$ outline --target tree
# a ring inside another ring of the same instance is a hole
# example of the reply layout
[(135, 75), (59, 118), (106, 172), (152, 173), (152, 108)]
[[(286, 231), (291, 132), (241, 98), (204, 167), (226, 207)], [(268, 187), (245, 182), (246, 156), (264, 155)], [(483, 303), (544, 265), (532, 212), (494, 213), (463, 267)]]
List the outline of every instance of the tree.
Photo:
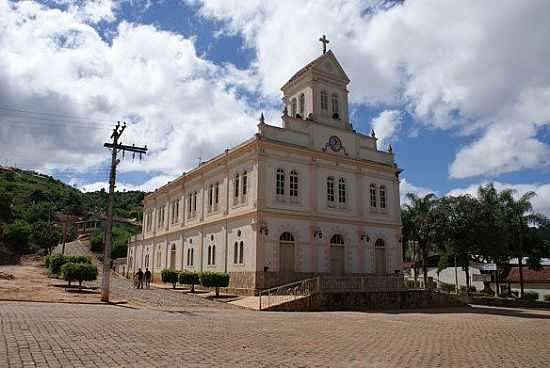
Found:
[(31, 226), (24, 221), (20, 220), (17, 220), (13, 223), (4, 225), (2, 233), (3, 233), (3, 241), (6, 246), (17, 253), (23, 254), (27, 249), (31, 232)]
[(52, 224), (45, 222), (38, 222), (32, 225), (32, 239), (33, 243), (43, 249), (46, 249), (48, 254), (51, 254), (52, 249), (54, 248), (62, 241), (63, 237), (59, 229), (58, 229)]
[(411, 193), (406, 194), (411, 204), (405, 205), (404, 211), (406, 212), (404, 216), (409, 220), (409, 227), (406, 232), (411, 239), (416, 239), (419, 245), (419, 249), (422, 256), (422, 267), (423, 271), (424, 285), (427, 286), (428, 277), (427, 274), (427, 259), (434, 242), (437, 236), (437, 225), (435, 208), (436, 204), (436, 198), (434, 194), (430, 193), (423, 197), (419, 197), (415, 194)]
[(11, 209), (13, 198), (10, 194), (6, 193), (0, 193), (0, 222), (9, 223), (11, 222), (13, 218), (12, 209)]
[(508, 245), (510, 251), (510, 255), (518, 259), (518, 267), (520, 279), (520, 297), (524, 298), (523, 263), (523, 258), (527, 257), (530, 268), (536, 269), (541, 267), (540, 261), (546, 248), (546, 244), (529, 225), (537, 226), (544, 225), (546, 221), (545, 217), (539, 214), (534, 213), (531, 201), (537, 194), (531, 191), (524, 194), (515, 200), (516, 190), (508, 189), (501, 192), (499, 196), (507, 227)]

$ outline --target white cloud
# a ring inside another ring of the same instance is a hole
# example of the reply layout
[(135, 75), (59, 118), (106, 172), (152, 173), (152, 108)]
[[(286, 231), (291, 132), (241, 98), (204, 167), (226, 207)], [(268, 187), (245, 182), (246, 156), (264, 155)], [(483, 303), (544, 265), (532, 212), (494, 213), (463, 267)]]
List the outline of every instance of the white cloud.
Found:
[[(207, 158), (254, 134), (258, 112), (252, 111), (246, 100), (237, 91), (243, 80), (251, 80), (248, 73), (231, 66), (218, 66), (198, 56), (192, 39), (150, 26), (121, 22), (109, 44), (75, 12), (50, 9), (33, 2), (14, 3), (0, 0), (0, 106), (11, 109), (0, 114), (0, 146), (17, 165), (45, 171), (95, 167), (110, 157), (102, 142), (108, 141), (115, 120), (125, 120), (130, 124), (121, 139), (126, 144), (148, 145), (150, 149), (146, 162), (123, 161), (120, 171), (155, 170), (169, 176), (175, 176), (196, 165), (199, 154)], [(33, 115), (27, 111), (46, 112), (50, 115)], [(27, 110), (19, 113), (13, 109)]]
[(402, 113), (397, 110), (384, 110), (370, 123), (375, 132), (378, 139), (379, 148), (386, 145), (392, 136), (398, 132), (401, 126), (402, 120)]
[(547, 39), (550, 29), (550, 2), (530, 1), (469, 1), (409, 0), (385, 10), (369, 8), (370, 4), (379, 2), (325, 0), (302, 1), (298, 7), (295, 1), (249, 1), (245, 2), (212, 0), (192, 1), (202, 3), (201, 14), (225, 22), (225, 31), (240, 33), (256, 53), (255, 69), (262, 83), (262, 90), (273, 99), (278, 98), (278, 89), (292, 73), (319, 54), (320, 46), (316, 41), (321, 34), (327, 34), (332, 48), (351, 78), (350, 97), (353, 102), (381, 103), (392, 108), (405, 106), (418, 123), (440, 129), (458, 129), (462, 134), (472, 135), (472, 142), (459, 150), (450, 168), (450, 176), (457, 177), (491, 175), (548, 165), (549, 146), (536, 137), (542, 126), (550, 124), (550, 69), (547, 65), (550, 55), (550, 44)]
[(400, 201), (402, 206), (410, 202), (406, 196), (409, 193), (413, 193), (420, 197), (423, 197), (428, 194), (432, 193), (438, 195), (438, 192), (429, 188), (425, 187), (416, 186), (410, 183), (403, 177), (400, 181)]
[[(116, 191), (141, 191), (150, 192), (155, 190), (166, 184), (171, 181), (177, 178), (173, 176), (160, 175), (152, 178), (145, 182), (141, 184), (137, 185), (126, 183), (118, 183), (116, 187)], [(99, 182), (89, 183), (81, 185), (75, 185), (84, 192), (90, 192), (97, 191), (103, 189), (108, 192), (109, 188), (109, 185), (107, 181)], [(72, 181), (72, 186), (78, 182)]]
[[(496, 189), (500, 191), (507, 189), (512, 189), (517, 191), (516, 196), (519, 197), (529, 191), (533, 191), (537, 194), (532, 200), (533, 208), (535, 212), (542, 213), (550, 217), (550, 183), (544, 184), (510, 184), (498, 182), (493, 182)], [(489, 182), (484, 182), (477, 184), (473, 184), (467, 187), (454, 189), (448, 192), (447, 195), (452, 196), (457, 196), (463, 194), (469, 194), (473, 196), (477, 196), (477, 191), (480, 185), (485, 185)]]

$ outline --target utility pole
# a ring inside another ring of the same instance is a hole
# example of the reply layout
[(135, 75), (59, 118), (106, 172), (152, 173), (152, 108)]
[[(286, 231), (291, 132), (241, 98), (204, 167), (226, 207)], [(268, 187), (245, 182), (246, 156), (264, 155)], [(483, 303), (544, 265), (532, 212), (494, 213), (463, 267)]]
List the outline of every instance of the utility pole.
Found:
[(112, 222), (113, 210), (114, 194), (116, 179), (116, 167), (121, 162), (117, 158), (118, 151), (122, 151), (124, 153), (126, 151), (133, 152), (134, 159), (137, 152), (141, 160), (141, 155), (147, 153), (147, 146), (144, 147), (128, 146), (119, 143), (120, 138), (127, 126), (126, 123), (121, 127), (119, 121), (113, 130), (111, 137), (113, 143), (105, 143), (104, 147), (112, 149), (112, 159), (109, 184), (109, 190), (107, 214), (105, 228), (105, 239), (104, 250), (103, 271), (102, 282), (101, 301), (105, 302), (109, 302), (110, 288), (111, 264), (112, 232)]

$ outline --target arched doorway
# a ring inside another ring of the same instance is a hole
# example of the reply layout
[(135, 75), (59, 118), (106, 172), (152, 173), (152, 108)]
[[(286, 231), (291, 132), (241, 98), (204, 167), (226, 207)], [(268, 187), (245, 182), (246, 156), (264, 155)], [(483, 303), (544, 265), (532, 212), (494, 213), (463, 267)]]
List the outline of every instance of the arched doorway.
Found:
[(170, 269), (175, 269), (176, 265), (176, 248), (175, 244), (172, 244), (170, 252)]
[(345, 253), (344, 240), (343, 236), (339, 234), (332, 235), (330, 242), (330, 269), (332, 274), (337, 275), (343, 275), (345, 272)]
[(386, 260), (385, 247), (385, 243), (383, 239), (377, 239), (375, 243), (375, 269), (376, 273), (381, 274), (385, 274), (386, 272)]
[(280, 236), (279, 261), (279, 280), (281, 284), (287, 283), (293, 281), (294, 277), (295, 267), (295, 244), (293, 235), (289, 232), (285, 232)]

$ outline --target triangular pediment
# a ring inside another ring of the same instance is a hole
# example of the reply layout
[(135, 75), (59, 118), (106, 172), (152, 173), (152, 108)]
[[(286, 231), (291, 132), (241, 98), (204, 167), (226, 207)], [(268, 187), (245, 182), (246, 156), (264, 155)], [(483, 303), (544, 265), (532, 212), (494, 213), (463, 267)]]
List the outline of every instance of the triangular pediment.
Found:
[(328, 75), (331, 75), (334, 79), (341, 80), (346, 84), (350, 81), (347, 75), (331, 50), (330, 50), (309, 63), (293, 75), (285, 85), (280, 89), (284, 89), (295, 82), (302, 79), (306, 75), (312, 72)]

